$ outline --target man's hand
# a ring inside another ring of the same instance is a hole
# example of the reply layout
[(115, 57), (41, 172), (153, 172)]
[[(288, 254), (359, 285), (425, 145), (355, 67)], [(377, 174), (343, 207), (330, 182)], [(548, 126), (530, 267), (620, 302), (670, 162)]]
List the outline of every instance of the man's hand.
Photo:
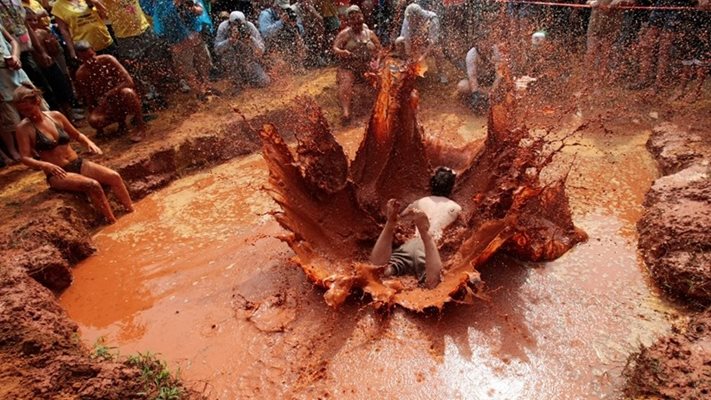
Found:
[(39, 54), (39, 59), (38, 61), (40, 65), (44, 68), (51, 66), (54, 61), (52, 57), (48, 55), (45, 51), (44, 51)]
[(67, 176), (67, 172), (62, 168), (56, 165), (50, 163), (46, 163), (45, 166), (43, 166), (42, 170), (49, 175), (61, 178), (65, 178)]
[(386, 205), (386, 216), (388, 221), (391, 222), (396, 222), (397, 220), (401, 205), (399, 201), (395, 199), (389, 199)]
[(6, 64), (9, 69), (14, 70), (18, 70), (22, 68), (22, 65), (20, 60), (18, 56), (12, 55), (12, 56), (6, 59)]
[(421, 234), (426, 234), (429, 230), (430, 225), (428, 216), (421, 210), (416, 208), (412, 208), (405, 211), (402, 216), (408, 220), (412, 220), (415, 224)]

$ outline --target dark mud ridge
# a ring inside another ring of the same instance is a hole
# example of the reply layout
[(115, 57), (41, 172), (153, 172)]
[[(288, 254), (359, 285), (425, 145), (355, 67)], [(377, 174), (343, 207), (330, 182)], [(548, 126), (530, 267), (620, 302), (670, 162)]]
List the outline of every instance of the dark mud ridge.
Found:
[[(711, 236), (708, 231), (711, 224), (711, 187), (709, 183), (710, 137), (690, 134), (671, 124), (662, 124), (654, 129), (647, 146), (657, 160), (663, 176), (655, 181), (645, 199), (646, 212), (638, 224), (640, 251), (655, 282), (676, 300), (697, 308), (707, 307), (711, 302)], [(660, 339), (651, 346), (631, 356), (624, 372), (627, 381), (624, 393), (631, 398), (692, 399), (711, 399), (711, 308), (690, 318), (688, 324), (674, 327), (671, 334)]]
[(711, 137), (690, 134), (671, 124), (662, 124), (654, 129), (647, 146), (659, 163), (663, 176), (654, 182), (645, 199), (646, 211), (638, 224), (640, 251), (653, 278), (660, 287), (675, 298), (687, 303), (703, 306), (711, 304), (711, 235), (708, 230), (711, 225), (711, 186), (708, 179), (711, 174)]
[[(69, 286), (72, 280), (71, 267), (94, 252), (90, 234), (98, 227), (98, 214), (91, 209), (87, 200), (79, 196), (47, 190), (25, 205), (19, 215), (0, 226), (0, 346), (0, 399), (45, 399), (68, 398), (95, 399), (132, 399), (155, 398), (145, 391), (138, 368), (125, 364), (91, 357), (89, 350), (82, 345), (77, 333), (77, 327), (59, 306), (53, 292), (59, 292)], [(293, 131), (295, 121), (284, 108), (265, 112), (248, 120), (237, 120), (215, 129), (136, 147), (136, 156), (107, 161), (106, 164), (121, 172), (135, 201), (189, 172), (223, 163), (231, 158), (256, 151), (260, 144), (258, 133), (253, 127), (261, 127), (266, 121), (275, 122), (286, 132)], [(197, 394), (188, 394), (183, 398), (200, 398)]]
[(648, 348), (642, 348), (640, 352), (630, 357), (624, 374), (627, 379), (627, 384), (624, 394), (630, 398), (677, 399), (706, 399), (711, 398), (711, 310), (694, 316), (688, 323), (673, 327), (672, 334), (662, 338)]

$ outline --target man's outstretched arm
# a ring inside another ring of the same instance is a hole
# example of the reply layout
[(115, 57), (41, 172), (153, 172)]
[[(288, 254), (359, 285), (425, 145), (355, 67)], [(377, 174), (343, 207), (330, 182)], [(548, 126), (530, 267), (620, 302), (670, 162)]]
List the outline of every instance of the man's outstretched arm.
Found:
[(387, 204), (386, 211), (387, 220), (379, 237), (371, 253), (370, 262), (377, 265), (381, 265), (385, 264), (389, 261), (392, 251), (392, 243), (395, 227), (397, 223), (397, 219), (399, 208), (399, 203), (395, 199), (390, 199)]

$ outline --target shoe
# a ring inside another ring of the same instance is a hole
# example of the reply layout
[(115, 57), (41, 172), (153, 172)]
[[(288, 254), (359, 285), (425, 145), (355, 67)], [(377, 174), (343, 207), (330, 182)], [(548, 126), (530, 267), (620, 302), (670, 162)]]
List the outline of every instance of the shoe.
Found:
[(85, 119), (85, 116), (83, 112), (78, 112), (74, 110), (73, 110), (71, 115), (71, 119), (78, 121)]
[(185, 80), (181, 79), (179, 83), (180, 85), (180, 86), (179, 90), (183, 93), (187, 93), (191, 91), (191, 89), (190, 87)]
[(447, 76), (443, 74), (441, 74), (440, 77), (440, 83), (443, 84), (448, 84), (449, 82)]

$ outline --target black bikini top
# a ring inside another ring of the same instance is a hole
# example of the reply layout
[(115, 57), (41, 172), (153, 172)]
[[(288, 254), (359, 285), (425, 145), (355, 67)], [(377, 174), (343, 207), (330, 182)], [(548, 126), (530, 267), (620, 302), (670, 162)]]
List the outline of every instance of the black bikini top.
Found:
[(69, 136), (59, 124), (50, 117), (49, 118), (54, 124), (58, 134), (58, 139), (54, 140), (51, 135), (47, 135), (39, 130), (35, 124), (31, 121), (29, 122), (33, 125), (36, 134), (35, 139), (35, 150), (38, 152), (46, 151), (50, 151), (54, 149), (58, 146), (68, 144), (71, 140)]

